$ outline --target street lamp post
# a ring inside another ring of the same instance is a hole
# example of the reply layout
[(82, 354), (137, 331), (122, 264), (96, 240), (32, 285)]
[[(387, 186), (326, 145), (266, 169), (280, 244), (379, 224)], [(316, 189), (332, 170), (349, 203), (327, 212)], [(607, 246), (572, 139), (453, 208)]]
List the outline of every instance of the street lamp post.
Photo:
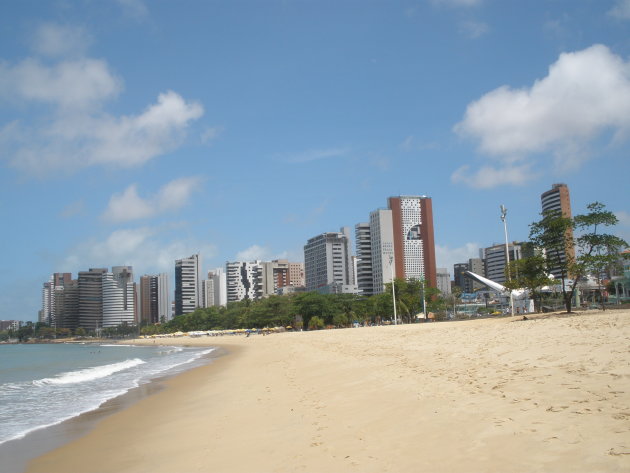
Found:
[(392, 296), (393, 300), (394, 316), (394, 325), (397, 325), (397, 310), (396, 306), (395, 289), (394, 275), (393, 268), (393, 257), (391, 254), (389, 258), (390, 265), (392, 284)]
[[(507, 274), (508, 280), (511, 279), (509, 264), (510, 263), (509, 254), (509, 250), (508, 237), (506, 217), (507, 212), (507, 208), (503, 204), (500, 206), (501, 214), (501, 219), (504, 225), (505, 239), (505, 246), (506, 260)], [(511, 315), (514, 316), (514, 308), (513, 295), (510, 289), (510, 301)]]

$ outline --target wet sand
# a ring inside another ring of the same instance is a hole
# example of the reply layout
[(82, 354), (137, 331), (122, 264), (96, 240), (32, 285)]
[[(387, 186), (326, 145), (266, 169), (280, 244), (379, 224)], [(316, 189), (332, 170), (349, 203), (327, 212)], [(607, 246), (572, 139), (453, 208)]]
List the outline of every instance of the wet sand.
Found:
[(297, 472), (489, 472), (559, 472), (630, 471), (630, 311), (586, 312), (571, 316), (545, 316), (524, 321), (511, 318), (280, 334), (266, 336), (166, 339), (165, 344), (214, 345), (224, 346), (230, 354), (165, 381), (166, 388), (100, 421), (89, 433), (30, 462), (28, 472)]

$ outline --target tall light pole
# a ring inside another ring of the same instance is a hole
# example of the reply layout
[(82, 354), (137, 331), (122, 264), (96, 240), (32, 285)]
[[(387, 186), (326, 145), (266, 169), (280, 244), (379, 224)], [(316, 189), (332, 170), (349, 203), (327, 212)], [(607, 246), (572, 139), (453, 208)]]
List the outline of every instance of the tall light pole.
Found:
[(395, 288), (394, 276), (393, 267), (393, 255), (390, 255), (389, 259), (390, 265), (392, 284), (392, 293), (394, 312), (394, 325), (397, 325), (397, 311), (396, 307)]
[[(508, 237), (506, 217), (507, 213), (507, 209), (502, 203), (500, 207), (501, 213), (501, 219), (504, 225), (505, 239), (505, 252), (506, 260), (507, 276), (508, 280), (511, 279), (509, 264), (510, 263), (509, 254), (509, 250)], [(510, 301), (511, 315), (514, 316), (514, 310), (513, 295), (510, 289)]]

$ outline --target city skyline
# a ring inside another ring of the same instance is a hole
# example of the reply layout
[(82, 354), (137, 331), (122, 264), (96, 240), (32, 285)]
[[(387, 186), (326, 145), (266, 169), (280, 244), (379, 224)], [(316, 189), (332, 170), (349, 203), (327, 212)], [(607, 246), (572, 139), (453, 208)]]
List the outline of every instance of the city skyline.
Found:
[(541, 194), (560, 181), (570, 186), (573, 214), (583, 213), (588, 203), (601, 200), (621, 221), (613, 232), (630, 241), (630, 207), (627, 186), (630, 121), (630, 4), (627, 0), (508, 2), (489, 0), (444, 0), (377, 2), (192, 2), (184, 7), (171, 2), (119, 1), (72, 3), (9, 0), (0, 9), (0, 214), (6, 223), (0, 272), (0, 319), (34, 320), (41, 305), (41, 286), (53, 274), (117, 265), (133, 267), (136, 275), (168, 273), (173, 283), (173, 261), (200, 252), (205, 270), (224, 266), (226, 261), (280, 260), (303, 261), (302, 245), (314, 235), (366, 221), (366, 216), (392, 195), (432, 196), (437, 268), (448, 268), (478, 257), (479, 249), (504, 241), (499, 205), (506, 205), (510, 241), (527, 241), (529, 224), (539, 218)]

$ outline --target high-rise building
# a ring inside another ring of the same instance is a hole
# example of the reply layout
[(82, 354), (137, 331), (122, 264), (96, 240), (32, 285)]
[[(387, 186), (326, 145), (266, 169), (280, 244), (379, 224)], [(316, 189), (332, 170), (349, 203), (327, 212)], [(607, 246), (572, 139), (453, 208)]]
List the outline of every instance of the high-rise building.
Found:
[(371, 271), (372, 285), (371, 292), (361, 292), (366, 295), (382, 293), (386, 284), (391, 282), (393, 277), (407, 279), (425, 279), (429, 286), (436, 287), (437, 282), (432, 207), (432, 199), (424, 196), (401, 196), (388, 198), (389, 209), (378, 209), (371, 212), (369, 223), (361, 223), (356, 226), (357, 242), (357, 253), (361, 253), (357, 266), (357, 279), (364, 288), (369, 288), (368, 282)]
[[(468, 268), (467, 270), (479, 275), (484, 276), (485, 274), (484, 265), (484, 261), (480, 258), (472, 258), (468, 260)], [(466, 277), (464, 280), (464, 289), (463, 287), (465, 293), (473, 293), (485, 287), (482, 284), (471, 278)]]
[(165, 272), (157, 275), (145, 275), (140, 278), (140, 320), (144, 323), (149, 323), (153, 324), (164, 321), (170, 320), (171, 316), (170, 309), (168, 276)]
[[(483, 249), (483, 256), (485, 277), (495, 282), (502, 284), (507, 280), (506, 271), (506, 249), (505, 244), (495, 244), (497, 245)], [(522, 248), (521, 243), (513, 242), (508, 244), (509, 262), (522, 259)]]
[[(541, 202), (542, 212), (555, 211), (560, 212), (563, 218), (572, 218), (569, 188), (566, 184), (559, 183), (553, 184), (551, 189), (541, 194)], [(573, 234), (571, 229), (569, 229), (566, 236), (567, 244), (565, 245), (560, 244), (560, 246), (565, 246), (563, 250), (557, 251), (553, 249), (546, 249), (546, 256), (550, 261), (560, 261), (563, 266), (567, 260), (567, 256), (573, 260), (575, 251), (571, 243)], [(561, 268), (557, 264), (552, 266), (551, 273), (557, 278), (561, 277), (562, 273)]]
[(324, 293), (357, 293), (351, 250), (351, 240), (349, 227), (344, 227), (338, 232), (329, 232), (318, 235), (308, 240), (304, 248), (306, 290)]
[(408, 279), (425, 279), (429, 287), (436, 287), (437, 283), (432, 205), (432, 199), (425, 196), (400, 196), (389, 198), (389, 207), (392, 211), (392, 216), (394, 231), (394, 245), (396, 277)]
[(62, 289), (56, 289), (55, 294), (55, 311), (56, 327), (61, 328), (76, 329), (79, 325), (79, 289), (77, 280), (72, 280), (65, 283)]
[(227, 289), (226, 274), (224, 268), (217, 268), (208, 272), (208, 277), (204, 294), (205, 299), (205, 303), (204, 307), (219, 306), (225, 306), (227, 302)]
[(301, 288), (305, 286), (305, 278), (304, 263), (298, 262), (289, 262), (289, 286), (296, 288)]
[[(453, 267), (454, 282), (454, 286), (459, 287), (462, 292), (465, 292), (466, 282), (466, 277), (465, 272), (468, 271), (468, 263), (456, 263)], [(476, 273), (482, 275), (484, 274), (478, 273)]]
[(373, 294), (379, 294), (383, 292), (386, 284), (391, 282), (396, 275), (396, 259), (394, 256), (394, 230), (391, 209), (378, 209), (370, 212), (370, 227), (373, 287)]
[(259, 299), (263, 296), (262, 283), (262, 266), (260, 261), (248, 262), (226, 262), (226, 269), (227, 302), (236, 302), (246, 299), (255, 300)]
[(107, 268), (91, 268), (87, 271), (82, 271), (78, 273), (79, 304), (79, 327), (90, 330), (100, 329), (102, 327), (103, 311), (103, 277), (107, 272)]
[(133, 278), (133, 270), (131, 266), (113, 266), (111, 272), (104, 273), (102, 277), (102, 305), (103, 313), (101, 326), (105, 328), (110, 327), (116, 327), (124, 324), (135, 325), (135, 290)]
[(186, 258), (175, 261), (175, 315), (180, 315), (193, 312), (196, 308), (201, 306), (201, 257), (198, 253)]
[(450, 275), (447, 268), (436, 268), (437, 284), (437, 288), (441, 293), (442, 295), (446, 295), (451, 294), (451, 284)]
[(56, 313), (57, 309), (55, 303), (55, 294), (58, 292), (63, 290), (64, 286), (72, 281), (71, 273), (53, 273), (50, 277), (48, 282), (44, 283), (42, 291), (42, 309), (39, 313), (39, 322), (46, 323), (53, 327), (57, 326)]
[(358, 294), (364, 296), (370, 296), (374, 294), (372, 263), (372, 241), (369, 223), (359, 223), (355, 225), (355, 240), (357, 261), (356, 265), (357, 283)]

